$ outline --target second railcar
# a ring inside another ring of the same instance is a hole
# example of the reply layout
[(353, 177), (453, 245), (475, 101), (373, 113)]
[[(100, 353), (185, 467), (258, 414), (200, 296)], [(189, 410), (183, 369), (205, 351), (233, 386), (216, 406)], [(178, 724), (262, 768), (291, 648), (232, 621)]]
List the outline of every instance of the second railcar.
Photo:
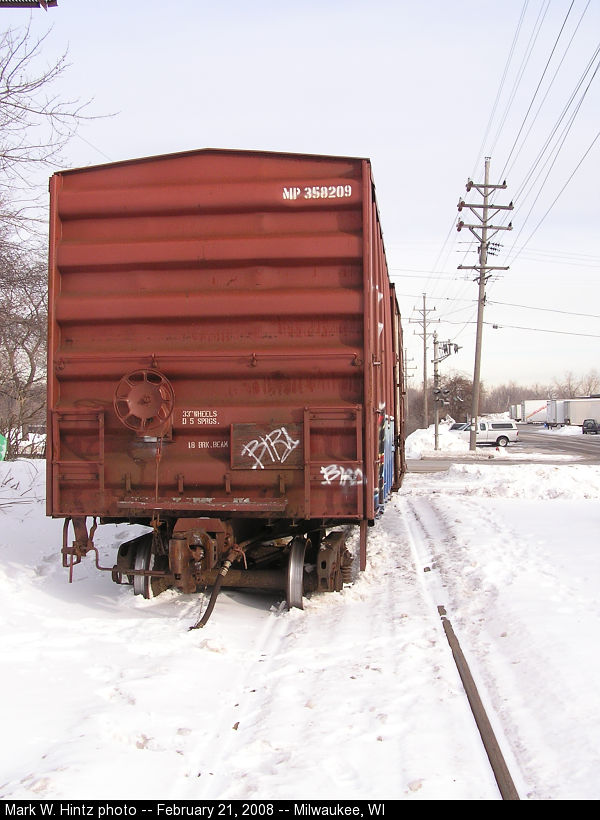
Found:
[(59, 172), (51, 177), (48, 388), (47, 513), (64, 520), (63, 563), (71, 569), (91, 549), (98, 555), (93, 538), (98, 523), (123, 522), (145, 524), (146, 533), (120, 545), (111, 575), (147, 598), (170, 585), (188, 593), (215, 583), (287, 589), (288, 604), (299, 606), (307, 589), (339, 589), (351, 570), (342, 532), (345, 525), (360, 525), (360, 567), (366, 563), (367, 531), (404, 474), (402, 382), (402, 331), (397, 299), (389, 278), (370, 164), (367, 159), (207, 149)]

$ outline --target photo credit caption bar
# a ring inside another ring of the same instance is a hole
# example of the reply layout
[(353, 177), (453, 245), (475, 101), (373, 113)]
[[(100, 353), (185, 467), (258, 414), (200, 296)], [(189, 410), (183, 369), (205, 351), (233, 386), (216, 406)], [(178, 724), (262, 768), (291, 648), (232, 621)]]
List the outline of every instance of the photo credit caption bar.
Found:
[(2, 818), (21, 818), (25, 817), (61, 819), (87, 817), (103, 820), (110, 818), (144, 818), (160, 820), (191, 817), (215, 819), (220, 818), (278, 818), (337, 817), (362, 818), (383, 817), (393, 811), (392, 801), (290, 801), (286, 800), (264, 801), (109, 801), (83, 800), (79, 801), (53, 800), (44, 801), (4, 800), (2, 804)]

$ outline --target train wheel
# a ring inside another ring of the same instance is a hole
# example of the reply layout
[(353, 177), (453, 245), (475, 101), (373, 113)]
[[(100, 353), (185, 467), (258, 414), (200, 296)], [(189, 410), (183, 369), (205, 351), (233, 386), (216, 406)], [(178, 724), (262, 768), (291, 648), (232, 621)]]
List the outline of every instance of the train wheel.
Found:
[(340, 561), (337, 565), (333, 577), (333, 591), (342, 591), (343, 587), (343, 579), (341, 565), (341, 556)]
[(292, 541), (288, 564), (287, 581), (287, 604), (289, 609), (294, 608), (303, 609), (303, 583), (304, 561), (305, 553), (307, 545), (307, 540), (302, 536), (297, 536)]
[[(134, 563), (134, 569), (140, 571), (148, 571), (154, 568), (154, 556), (151, 550), (151, 539), (147, 539), (137, 546)], [(133, 577), (133, 586), (134, 594), (141, 595), (147, 599), (153, 597), (151, 580), (151, 576), (137, 575), (136, 573)]]
[(333, 531), (322, 541), (317, 558), (318, 590), (323, 591), (339, 591), (343, 590), (344, 576), (350, 577), (350, 571), (351, 557), (345, 547), (347, 533), (343, 531)]
[(166, 576), (168, 572), (168, 560), (167, 556), (155, 554), (152, 550), (152, 535), (148, 534), (139, 539), (139, 543), (135, 546), (135, 554), (133, 562), (133, 569), (141, 571), (161, 570), (166, 574), (162, 576), (148, 576), (133, 574), (127, 576), (132, 580), (134, 594), (141, 595), (145, 598), (149, 599), (157, 596), (167, 589), (169, 585), (169, 580)]

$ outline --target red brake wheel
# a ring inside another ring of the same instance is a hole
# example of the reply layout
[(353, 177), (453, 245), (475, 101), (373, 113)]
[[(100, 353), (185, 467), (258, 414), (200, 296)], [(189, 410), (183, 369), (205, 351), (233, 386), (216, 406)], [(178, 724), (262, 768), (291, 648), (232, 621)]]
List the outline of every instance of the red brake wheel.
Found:
[(141, 369), (124, 376), (120, 381), (115, 391), (114, 398), (114, 408), (117, 416), (123, 425), (139, 434), (158, 434), (163, 431), (172, 414), (174, 405), (174, 392), (172, 386), (166, 377), (158, 371), (149, 369)]

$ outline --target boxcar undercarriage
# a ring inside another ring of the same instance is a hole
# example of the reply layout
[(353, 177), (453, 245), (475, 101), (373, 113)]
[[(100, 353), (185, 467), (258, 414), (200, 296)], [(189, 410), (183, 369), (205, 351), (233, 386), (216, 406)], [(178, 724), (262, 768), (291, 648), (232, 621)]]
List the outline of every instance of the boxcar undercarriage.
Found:
[[(147, 532), (121, 544), (118, 550), (116, 565), (109, 567), (101, 566), (94, 537), (98, 523), (95, 517), (89, 531), (85, 517), (66, 518), (63, 530), (63, 566), (67, 567), (72, 581), (74, 566), (90, 552), (94, 553), (98, 570), (111, 571), (113, 582), (132, 585), (134, 593), (149, 599), (172, 587), (184, 593), (194, 593), (206, 587), (213, 587), (213, 593), (202, 627), (212, 611), (220, 587), (251, 588), (285, 592), (288, 607), (302, 608), (304, 593), (316, 591), (340, 591), (344, 583), (351, 582), (353, 557), (346, 544), (352, 527), (322, 520), (302, 521), (224, 520), (213, 518), (156, 517), (151, 519), (133, 520), (101, 520), (100, 523), (118, 523), (141, 524), (148, 527)], [(361, 540), (366, 537), (366, 529), (361, 524)], [(70, 524), (75, 538), (69, 543)]]

